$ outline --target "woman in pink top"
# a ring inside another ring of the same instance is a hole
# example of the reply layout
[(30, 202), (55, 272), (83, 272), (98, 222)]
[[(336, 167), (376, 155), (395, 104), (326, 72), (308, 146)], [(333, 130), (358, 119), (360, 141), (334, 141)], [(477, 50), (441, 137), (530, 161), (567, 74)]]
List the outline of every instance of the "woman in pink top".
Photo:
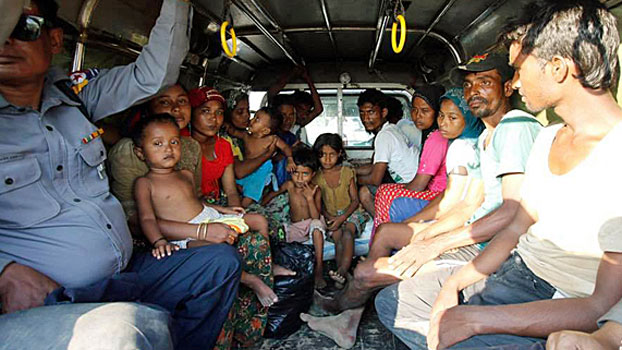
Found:
[(412, 100), (411, 118), (418, 129), (424, 131), (434, 130), (425, 139), (416, 177), (409, 184), (384, 184), (380, 186), (376, 195), (374, 204), (376, 213), (370, 244), (373, 240), (373, 234), (379, 225), (389, 221), (389, 210), (394, 199), (399, 197), (403, 197), (432, 200), (446, 189), (447, 179), (445, 164), (445, 160), (448, 147), (448, 140), (442, 137), (437, 128), (437, 117), (440, 105), (440, 98), (444, 91), (442, 86), (424, 86), (416, 91)]

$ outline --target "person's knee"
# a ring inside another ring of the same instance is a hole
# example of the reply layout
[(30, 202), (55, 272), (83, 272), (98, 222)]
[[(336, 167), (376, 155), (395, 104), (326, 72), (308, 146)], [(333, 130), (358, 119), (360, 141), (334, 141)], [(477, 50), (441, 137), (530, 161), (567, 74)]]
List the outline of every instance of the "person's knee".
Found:
[(376, 296), (374, 302), (378, 317), (381, 322), (388, 328), (392, 328), (394, 323), (396, 314), (397, 306), (397, 297), (396, 293), (397, 289), (395, 285), (392, 285), (381, 290)]
[(368, 186), (363, 186), (359, 188), (359, 196), (361, 199), (361, 200), (365, 199), (367, 200), (371, 197), (371, 193), (367, 187)]
[(373, 278), (376, 276), (377, 272), (374, 267), (373, 264), (368, 261), (365, 261), (358, 264), (354, 271), (354, 282), (357, 288), (365, 289), (365, 290), (373, 288)]
[(377, 227), (374, 238), (374, 242), (378, 241), (378, 240), (382, 239), (386, 236), (389, 225), (385, 223), (386, 224), (382, 224)]
[(170, 331), (171, 319), (168, 312), (158, 307), (134, 303), (107, 303), (95, 308), (78, 318), (72, 330), (72, 335), (67, 347), (70, 350), (93, 349), (173, 349), (173, 343)]
[(222, 243), (198, 248), (196, 250), (196, 254), (198, 259), (197, 264), (202, 264), (207, 271), (208, 272), (214, 268), (213, 264), (217, 262), (220, 271), (224, 272), (224, 278), (228, 278), (232, 274), (241, 274), (241, 269), (242, 263), (235, 247)]

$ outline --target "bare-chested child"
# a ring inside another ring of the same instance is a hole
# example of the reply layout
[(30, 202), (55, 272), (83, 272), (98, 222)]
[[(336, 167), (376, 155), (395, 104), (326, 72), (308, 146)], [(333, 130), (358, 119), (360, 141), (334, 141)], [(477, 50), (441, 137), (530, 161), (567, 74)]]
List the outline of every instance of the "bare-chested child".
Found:
[[(213, 244), (207, 238), (216, 234), (220, 242), (234, 244), (238, 235), (248, 230), (258, 231), (263, 236), (268, 237), (268, 226), (265, 218), (256, 214), (246, 214), (242, 207), (207, 206), (199, 200), (195, 190), (193, 174), (187, 170), (175, 170), (181, 154), (180, 131), (173, 117), (167, 114), (160, 114), (147, 118), (139, 123), (134, 139), (136, 155), (148, 165), (149, 171), (146, 175), (137, 179), (134, 185), (134, 192), (141, 227), (144, 234), (153, 247), (152, 253), (155, 258), (160, 259), (170, 255), (176, 250), (204, 245)], [(241, 283), (253, 289), (263, 306), (268, 306), (277, 301), (277, 297), (273, 290), (258, 277), (242, 271)], [(162, 220), (172, 222), (181, 222), (196, 225), (196, 233), (189, 236), (178, 233), (172, 234), (162, 234), (158, 221)]]
[(312, 180), (319, 167), (319, 162), (315, 153), (307, 147), (299, 146), (293, 151), (293, 159), (295, 167), (292, 173), (292, 179), (286, 182), (275, 192), (269, 192), (262, 201), (262, 205), (266, 205), (275, 197), (283, 193), (287, 192), (289, 196), (291, 223), (285, 227), (287, 242), (295, 241), (306, 243), (312, 242), (314, 246), (316, 263), (314, 272), (316, 289), (326, 288), (326, 283), (323, 278), (323, 249), (326, 226), (321, 215), (321, 193), (318, 186), (313, 184)]
[[(275, 134), (279, 131), (282, 121), (282, 116), (271, 108), (264, 107), (257, 111), (254, 117), (250, 122), (247, 133), (242, 132), (229, 127), (228, 132), (233, 136), (240, 138), (244, 141), (245, 159), (253, 159), (265, 153), (273, 143), (276, 143), (276, 147), (288, 158), (287, 169), (290, 173), (295, 167), (292, 157), (292, 151), (291, 147)], [(242, 206), (246, 207), (254, 202), (260, 202), (264, 188), (271, 176), (273, 167), (271, 160), (268, 160), (253, 173), (235, 182), (243, 187), (243, 193)]]

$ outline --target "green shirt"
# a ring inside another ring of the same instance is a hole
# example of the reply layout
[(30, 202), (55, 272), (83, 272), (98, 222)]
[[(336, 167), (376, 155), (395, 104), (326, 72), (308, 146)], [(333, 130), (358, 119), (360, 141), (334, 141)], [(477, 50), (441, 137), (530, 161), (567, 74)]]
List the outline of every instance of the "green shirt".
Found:
[(531, 115), (521, 110), (510, 110), (502, 119), (494, 130), (489, 144), (486, 148), (484, 144), (488, 134), (488, 130), (484, 130), (478, 140), (477, 155), (479, 159), (480, 167), (476, 169), (469, 169), (469, 174), (473, 174), (474, 177), (482, 179), (484, 183), (485, 200), (469, 220), (470, 223), (479, 219), (497, 208), (503, 203), (502, 190), (502, 178), (504, 174), (519, 173), (524, 173), (528, 157), (533, 144), (542, 127), (538, 120)]

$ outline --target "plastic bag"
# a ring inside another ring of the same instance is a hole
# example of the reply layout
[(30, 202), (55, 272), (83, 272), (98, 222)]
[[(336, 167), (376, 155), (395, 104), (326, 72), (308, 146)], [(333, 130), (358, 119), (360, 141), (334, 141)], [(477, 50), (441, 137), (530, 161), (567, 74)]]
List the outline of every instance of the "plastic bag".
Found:
[(296, 272), (296, 276), (275, 276), (274, 290), (279, 300), (269, 308), (267, 324), (264, 333), (264, 338), (284, 338), (297, 331), (303, 323), (298, 314), (308, 311), (312, 303), (314, 288), (313, 272), (315, 259), (313, 246), (294, 242), (294, 243), (279, 242), (272, 244), (272, 255), (274, 263)]

